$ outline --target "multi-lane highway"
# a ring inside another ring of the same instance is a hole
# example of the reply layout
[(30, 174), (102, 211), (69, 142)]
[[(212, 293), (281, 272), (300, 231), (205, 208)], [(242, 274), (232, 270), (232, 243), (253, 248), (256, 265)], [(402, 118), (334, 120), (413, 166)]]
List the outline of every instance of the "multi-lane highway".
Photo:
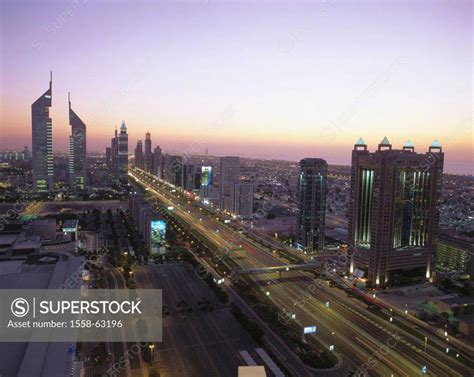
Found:
[[(275, 274), (251, 276), (252, 281), (268, 294), (267, 298), (273, 302), (277, 308), (291, 311), (295, 316), (294, 320), (305, 326), (316, 325), (318, 329), (317, 337), (325, 346), (334, 345), (337, 353), (343, 357), (344, 365), (335, 375), (341, 375), (341, 371), (358, 370), (368, 375), (389, 376), (422, 376), (422, 367), (427, 366), (427, 376), (469, 376), (473, 373), (472, 369), (463, 361), (466, 356), (459, 351), (446, 354), (440, 346), (440, 339), (432, 334), (404, 327), (397, 326), (398, 317), (394, 322), (369, 310), (356, 299), (347, 297), (343, 291), (318, 284), (318, 289), (313, 289), (315, 282), (313, 275), (305, 272), (284, 272), (284, 278), (280, 279)], [(228, 255), (234, 264), (242, 268), (255, 268), (287, 264), (268, 249), (254, 242), (217, 219), (214, 215), (207, 213), (181, 193), (175, 192), (154, 177), (140, 171), (131, 169), (130, 176), (150, 193), (166, 205), (175, 208), (170, 212), (191, 228), (204, 236), (215, 246), (224, 252), (231, 250)], [(460, 353), (460, 357), (456, 358), (455, 353)], [(329, 308), (324, 304), (330, 302)]]

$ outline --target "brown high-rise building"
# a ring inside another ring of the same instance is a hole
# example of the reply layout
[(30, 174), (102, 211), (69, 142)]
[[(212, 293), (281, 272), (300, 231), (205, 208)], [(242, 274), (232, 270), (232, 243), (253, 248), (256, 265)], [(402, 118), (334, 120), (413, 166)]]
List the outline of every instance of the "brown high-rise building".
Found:
[(407, 279), (415, 278), (420, 275), (430, 279), (432, 272), (432, 262), (436, 249), (439, 219), (439, 201), (441, 189), (444, 155), (439, 142), (435, 141), (424, 154), (416, 153), (414, 147), (409, 140), (401, 150), (395, 150), (385, 137), (374, 152), (367, 151), (367, 146), (361, 138), (355, 145), (352, 155), (351, 190), (349, 213), (349, 250), (351, 255), (350, 273), (364, 271), (368, 287), (382, 288)]

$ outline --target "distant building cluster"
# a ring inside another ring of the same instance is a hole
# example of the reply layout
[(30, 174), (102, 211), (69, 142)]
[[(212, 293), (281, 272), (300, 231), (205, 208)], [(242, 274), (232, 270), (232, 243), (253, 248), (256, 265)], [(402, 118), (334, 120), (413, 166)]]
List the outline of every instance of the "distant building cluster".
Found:
[(26, 145), (23, 150), (19, 151), (8, 151), (0, 152), (0, 163), (4, 162), (11, 163), (18, 161), (25, 161), (25, 162), (29, 161), (31, 157), (29, 148)]
[(240, 157), (220, 157), (219, 179), (217, 188), (214, 177), (215, 167), (194, 161), (186, 156), (167, 154), (163, 154), (161, 148), (157, 145), (152, 152), (151, 132), (146, 132), (144, 146), (142, 140), (138, 140), (135, 148), (134, 159), (135, 166), (155, 175), (161, 179), (176, 187), (198, 196), (207, 203), (215, 203), (223, 212), (241, 217), (251, 216), (253, 212), (254, 184), (247, 182), (241, 182), (240, 171)]

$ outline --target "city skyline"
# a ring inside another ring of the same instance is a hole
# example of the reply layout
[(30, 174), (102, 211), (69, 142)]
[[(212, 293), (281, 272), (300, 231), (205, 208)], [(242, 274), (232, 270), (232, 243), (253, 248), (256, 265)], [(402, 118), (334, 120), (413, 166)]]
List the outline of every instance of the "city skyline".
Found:
[(154, 0), (95, 1), (81, 0), (0, 0), (0, 279), (0, 377), (71, 377), (92, 376), (194, 377), (435, 376), (474, 376), (474, 244), (472, 136), (472, 0)]
[[(50, 68), (55, 74), (55, 101), (51, 111), (53, 122), (53, 149), (67, 153), (69, 131), (66, 92), (72, 91), (83, 120), (88, 126), (88, 151), (102, 151), (109, 141), (111, 131), (122, 118), (128, 122), (131, 146), (149, 130), (162, 149), (176, 153), (186, 153), (198, 143), (193, 153), (225, 154), (296, 161), (305, 157), (321, 157), (333, 164), (349, 164), (351, 147), (361, 135), (369, 146), (375, 146), (387, 133), (394, 146), (401, 146), (410, 138), (419, 152), (427, 150), (434, 139), (439, 139), (446, 154), (446, 172), (471, 173), (472, 151), (470, 72), (470, 2), (444, 5), (438, 2), (427, 5), (417, 3), (410, 6), (368, 3), (358, 6), (327, 1), (302, 5), (285, 14), (285, 4), (252, 5), (244, 3), (202, 4), (184, 8), (177, 4), (121, 4), (111, 10), (103, 4), (78, 3), (69, 16), (59, 19), (65, 4), (50, 2), (40, 7), (9, 3), (2, 4), (2, 26), (6, 48), (12, 47), (11, 59), (2, 61), (2, 144), (9, 148), (22, 148), (30, 127), (29, 105), (44, 87)], [(338, 21), (360, 27), (354, 37), (347, 31), (330, 29), (331, 23)], [(152, 23), (148, 12), (159, 9), (167, 17), (164, 23)], [(150, 40), (167, 30), (172, 38), (152, 44)], [(96, 21), (107, 11), (109, 15), (103, 22), (111, 27), (97, 30)], [(111, 21), (129, 11), (126, 24)], [(195, 33), (194, 40), (183, 39), (191, 27)], [(374, 43), (382, 43), (375, 56), (370, 49)], [(114, 60), (113, 73), (104, 61)], [(77, 28), (79, 23), (95, 27)], [(441, 29), (447, 23), (452, 23), (451, 28)], [(369, 17), (377, 10), (379, 18)], [(21, 32), (11, 23), (14, 18)], [(29, 61), (37, 63), (32, 71)], [(76, 64), (68, 64), (69, 55)], [(200, 51), (190, 42), (199, 43)], [(218, 35), (212, 32), (217, 28), (222, 32)]]

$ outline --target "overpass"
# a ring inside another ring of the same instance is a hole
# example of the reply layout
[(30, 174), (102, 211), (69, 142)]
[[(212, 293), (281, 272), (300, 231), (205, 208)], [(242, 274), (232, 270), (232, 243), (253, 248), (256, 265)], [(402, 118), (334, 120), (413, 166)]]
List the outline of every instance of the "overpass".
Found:
[(264, 274), (278, 272), (303, 270), (314, 271), (319, 268), (323, 266), (318, 262), (312, 262), (310, 263), (298, 264), (277, 266), (269, 267), (247, 268), (237, 268), (233, 270), (231, 276), (246, 275)]

